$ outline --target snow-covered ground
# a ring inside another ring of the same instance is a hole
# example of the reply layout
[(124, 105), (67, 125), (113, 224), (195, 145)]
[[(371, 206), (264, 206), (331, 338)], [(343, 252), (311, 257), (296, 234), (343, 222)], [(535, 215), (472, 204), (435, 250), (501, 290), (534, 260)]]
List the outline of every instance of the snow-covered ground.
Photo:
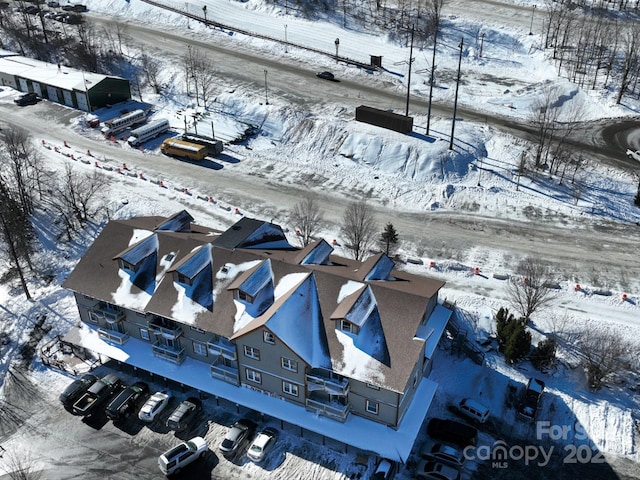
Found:
[[(525, 145), (482, 124), (457, 122), (455, 151), (448, 151), (451, 118), (432, 118), (432, 137), (398, 135), (343, 117), (341, 105), (328, 104), (309, 115), (273, 95), (269, 105), (258, 102), (264, 92), (247, 88), (227, 89), (223, 78), (210, 115), (204, 117), (199, 131), (206, 131), (211, 121), (232, 136), (236, 124), (227, 122), (229, 113), (247, 123), (261, 125), (260, 135), (249, 141), (250, 150), (230, 146), (230, 151), (246, 160), (223, 168), (245, 173), (260, 169), (260, 178), (285, 184), (301, 178), (328, 178), (314, 187), (321, 191), (373, 192), (372, 198), (384, 205), (414, 211), (470, 212), (507, 221), (529, 221), (528, 211), (544, 212), (546, 222), (579, 226), (583, 219), (614, 220), (622, 225), (640, 222), (640, 210), (631, 203), (638, 184), (626, 173), (590, 163), (582, 178), (592, 193), (577, 200), (568, 185), (559, 186), (557, 179), (522, 177), (519, 190), (514, 189), (515, 171)], [(529, 14), (517, 26), (466, 17), (455, 2), (445, 12), (445, 24), (438, 49), (435, 100), (452, 102), (461, 33), (465, 38), (462, 65), (465, 80), (460, 89), (460, 104), (519, 119), (529, 115), (529, 105), (552, 87), (570, 112), (580, 107), (585, 120), (634, 116), (640, 108), (631, 98), (622, 106), (614, 104), (615, 92), (585, 91), (557, 76), (557, 69), (546, 60), (538, 35), (529, 35)], [(447, 405), (469, 395), (489, 405), (497, 426), (481, 439), (487, 446), (500, 437), (501, 419), (509, 424), (508, 385), (524, 384), (528, 376), (542, 377), (547, 384), (542, 413), (551, 425), (568, 426), (572, 434), (565, 441), (581, 441), (576, 424), (586, 432), (587, 444), (615, 459), (640, 460), (637, 446), (639, 401), (629, 385), (616, 385), (596, 393), (588, 391), (582, 370), (561, 350), (562, 364), (548, 375), (535, 371), (527, 361), (517, 368), (509, 367), (495, 351), (488, 352), (484, 368), (441, 350), (431, 378), (440, 384), (430, 415), (448, 415)], [(357, 28), (341, 29), (339, 20), (310, 22), (256, 0), (245, 2), (206, 1), (210, 19), (284, 39), (333, 53), (335, 38), (340, 38), (340, 54), (367, 62), (369, 54), (382, 55), (385, 67), (395, 72), (377, 73), (363, 82), (384, 82), (401, 92), (406, 89), (408, 45), (380, 35), (366, 34)], [(157, 151), (140, 152), (140, 166), (126, 176), (115, 171), (121, 164), (116, 148), (99, 162), (115, 168), (108, 171), (111, 218), (123, 218), (138, 215), (168, 215), (187, 208), (201, 224), (224, 230), (239, 218), (232, 200), (219, 197), (202, 185), (178, 176), (161, 188), (150, 180), (161, 176), (148, 161)], [(470, 245), (460, 256), (427, 254), (407, 242), (400, 247), (403, 256), (422, 259), (423, 265), (405, 264), (402, 268), (448, 281), (441, 296), (457, 304), (471, 330), (480, 341), (493, 334), (493, 312), (506, 304), (505, 281), (493, 277), (492, 273), (510, 273), (509, 244), (502, 250), (479, 250)], [(18, 288), (0, 284), (0, 315), (9, 320), (2, 326), (12, 340), (0, 356), (0, 380), (40, 311), (56, 321), (50, 335), (66, 332), (78, 319), (72, 296), (59, 287), (99, 229), (92, 228), (70, 245), (57, 239), (45, 216), (38, 218), (44, 251), (38, 261), (54, 274), (52, 282), (29, 280), (35, 303), (26, 301)], [(534, 343), (564, 319), (575, 330), (607, 325), (621, 333), (638, 348), (640, 340), (640, 267), (637, 258), (629, 264), (623, 281), (593, 274), (577, 291), (572, 276), (561, 279), (558, 299), (552, 308), (533, 317)], [(91, 0), (91, 12), (152, 24), (229, 46), (238, 45), (262, 51), (265, 56), (304, 62), (319, 70), (329, 66), (338, 77), (357, 78), (367, 75), (352, 67), (321, 60), (305, 51), (222, 31), (205, 29), (202, 25), (135, 0)], [(154, 104), (157, 118), (169, 118), (176, 130), (199, 108), (176, 88), (171, 96), (145, 93), (145, 101)], [(75, 152), (75, 162), (48, 146), (67, 153), (60, 138), (52, 137), (39, 150), (53, 171), (70, 162), (75, 168), (93, 172), (95, 159), (86, 155), (84, 149)], [(431, 50), (416, 48), (411, 92), (427, 96)], [(53, 374), (36, 363), (33, 375), (52, 383), (52, 391), (60, 391), (68, 377)], [(511, 433), (517, 439), (548, 440), (514, 421)], [(179, 66), (165, 64), (166, 82), (181, 83)], [(264, 209), (243, 208), (242, 214), (261, 218), (276, 209), (268, 204)], [(98, 134), (82, 127), (81, 114), (73, 129), (90, 139), (103, 143)], [(171, 3), (199, 13), (205, 2)], [(339, 237), (337, 223), (321, 233), (327, 240)], [(6, 89), (0, 93), (0, 102), (10, 102), (17, 94)], [(415, 125), (426, 125), (426, 115), (415, 113)], [(482, 56), (479, 51), (480, 31), (484, 32)], [(479, 265), (483, 275), (473, 275), (473, 267)], [(312, 468), (296, 462), (290, 468)], [(611, 291), (611, 295), (596, 294), (602, 289)], [(215, 195), (217, 203), (207, 201)]]

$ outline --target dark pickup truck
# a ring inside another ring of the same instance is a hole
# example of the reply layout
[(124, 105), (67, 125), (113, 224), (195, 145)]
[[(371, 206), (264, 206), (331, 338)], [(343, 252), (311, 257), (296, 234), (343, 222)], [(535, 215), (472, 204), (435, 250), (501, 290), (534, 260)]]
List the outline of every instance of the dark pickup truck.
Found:
[(537, 412), (541, 396), (546, 384), (541, 380), (533, 378), (530, 378), (527, 385), (526, 389), (520, 402), (518, 405), (517, 410), (518, 416), (523, 419), (530, 421), (534, 421)]
[(99, 380), (88, 389), (73, 405), (73, 413), (77, 415), (88, 416), (95, 412), (96, 408), (107, 400), (121, 384), (120, 378), (114, 374), (108, 374)]

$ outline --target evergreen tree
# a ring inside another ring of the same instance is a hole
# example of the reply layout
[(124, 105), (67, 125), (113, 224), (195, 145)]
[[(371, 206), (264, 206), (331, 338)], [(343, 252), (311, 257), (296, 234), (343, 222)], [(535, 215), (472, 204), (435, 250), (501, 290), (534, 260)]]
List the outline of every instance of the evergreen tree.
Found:
[(380, 236), (379, 241), (386, 255), (390, 256), (398, 242), (398, 236), (397, 232), (393, 226), (391, 222), (388, 222)]
[(513, 314), (509, 313), (508, 309), (502, 307), (496, 314), (496, 331), (499, 343), (499, 351), (503, 353), (507, 362), (512, 364), (517, 362), (526, 356), (529, 352), (531, 344), (531, 335), (526, 328), (526, 321), (524, 318), (516, 319)]

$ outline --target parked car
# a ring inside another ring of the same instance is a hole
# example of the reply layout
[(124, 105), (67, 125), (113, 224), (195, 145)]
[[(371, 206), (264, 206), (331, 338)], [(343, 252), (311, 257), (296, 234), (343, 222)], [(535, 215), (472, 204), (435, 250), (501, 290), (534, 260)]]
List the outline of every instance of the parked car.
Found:
[(463, 465), (465, 460), (463, 449), (459, 447), (442, 443), (438, 443), (431, 445), (427, 442), (423, 446), (420, 452), (420, 456), (425, 459), (430, 459), (454, 466), (459, 467)]
[(85, 416), (93, 415), (97, 411), (98, 407), (104, 403), (117, 391), (121, 384), (121, 380), (116, 374), (108, 374), (101, 378), (88, 388), (84, 394), (80, 396), (73, 405), (72, 409), (74, 414)]
[(319, 78), (327, 80), (335, 80), (335, 77), (333, 73), (328, 71), (323, 71), (321, 72), (317, 72), (316, 75)]
[(219, 447), (219, 449), (225, 456), (230, 457), (236, 454), (240, 449), (241, 445), (245, 443), (253, 434), (255, 432), (256, 424), (250, 420), (246, 419), (241, 419), (230, 428)]
[(416, 474), (418, 478), (441, 480), (460, 480), (460, 472), (456, 468), (439, 462), (426, 460), (420, 461), (416, 470)]
[(127, 417), (137, 410), (144, 399), (149, 390), (149, 388), (147, 384), (143, 382), (136, 382), (136, 383), (123, 389), (109, 404), (106, 409), (106, 415), (115, 423), (124, 421)]
[(393, 479), (397, 471), (397, 463), (391, 460), (386, 459), (382, 458), (378, 462), (374, 471), (371, 477), (372, 480), (388, 480)]
[(31, 5), (26, 7), (25, 8), (25, 13), (30, 14), (38, 14), (40, 10), (39, 9), (37, 6)]
[(65, 408), (70, 409), (73, 405), (98, 379), (98, 377), (88, 373), (75, 380), (65, 388), (65, 390), (60, 394), (59, 399)]
[(185, 467), (203, 455), (208, 449), (206, 442), (202, 437), (195, 437), (188, 441), (183, 442), (162, 454), (158, 459), (158, 465), (163, 474), (168, 475), (177, 474)]
[(161, 391), (153, 394), (145, 403), (140, 410), (138, 416), (140, 420), (147, 422), (152, 422), (157, 417), (159, 413), (163, 411), (169, 403), (173, 395), (165, 391)]
[(202, 409), (202, 402), (197, 398), (193, 397), (189, 397), (178, 405), (178, 406), (171, 414), (166, 423), (166, 426), (176, 431), (180, 431), (185, 430)]
[(52, 0), (47, 2), (47, 6), (51, 8), (59, 8), (60, 6), (59, 2), (57, 1)]
[(485, 423), (488, 418), (490, 413), (489, 408), (479, 402), (469, 398), (465, 398), (458, 404), (458, 409), (460, 413), (469, 418), (480, 423)]
[(38, 97), (36, 93), (34, 92), (30, 92), (22, 95), (14, 100), (15, 103), (20, 106), (30, 105), (34, 104), (38, 102)]
[(476, 444), (477, 436), (477, 429), (463, 423), (451, 420), (434, 418), (429, 421), (427, 429), (427, 433), (434, 438), (437, 438), (446, 441), (452, 442), (462, 447)]
[(272, 449), (276, 442), (278, 434), (277, 430), (268, 426), (257, 434), (247, 451), (247, 457), (254, 462), (258, 463), (264, 460), (268, 452)]

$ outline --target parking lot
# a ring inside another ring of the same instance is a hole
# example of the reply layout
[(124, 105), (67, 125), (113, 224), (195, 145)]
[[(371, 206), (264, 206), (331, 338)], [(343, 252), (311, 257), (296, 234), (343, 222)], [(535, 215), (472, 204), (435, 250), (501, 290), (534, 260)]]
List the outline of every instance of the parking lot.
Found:
[[(96, 413), (86, 418), (71, 414), (59, 403), (58, 396), (73, 379), (47, 367), (35, 372), (13, 369), (7, 380), (5, 402), (0, 405), (0, 444), (10, 456), (24, 456), (44, 471), (42, 478), (57, 480), (78, 478), (157, 479), (165, 478), (158, 468), (158, 456), (183, 441), (199, 435), (206, 440), (208, 448), (203, 457), (186, 467), (177, 478), (204, 479), (286, 479), (339, 479), (364, 477), (369, 465), (358, 465), (353, 454), (340, 453), (339, 445), (324, 445), (296, 427), (214, 398), (202, 397), (203, 410), (186, 430), (177, 433), (166, 426), (166, 420), (181, 401), (199, 393), (176, 384), (166, 384), (159, 379), (139, 374), (128, 367), (121, 371), (116, 364), (109, 363), (93, 371), (98, 377), (115, 372), (127, 386), (141, 380), (149, 385), (150, 391), (167, 390), (174, 394), (171, 402), (150, 424), (139, 420), (136, 412), (115, 426), (104, 413), (106, 402)], [(260, 465), (253, 464), (246, 456), (247, 440), (233, 458), (225, 458), (219, 451), (219, 446), (228, 429), (234, 422), (243, 417), (253, 420), (259, 430), (269, 425), (279, 432), (277, 443)]]

